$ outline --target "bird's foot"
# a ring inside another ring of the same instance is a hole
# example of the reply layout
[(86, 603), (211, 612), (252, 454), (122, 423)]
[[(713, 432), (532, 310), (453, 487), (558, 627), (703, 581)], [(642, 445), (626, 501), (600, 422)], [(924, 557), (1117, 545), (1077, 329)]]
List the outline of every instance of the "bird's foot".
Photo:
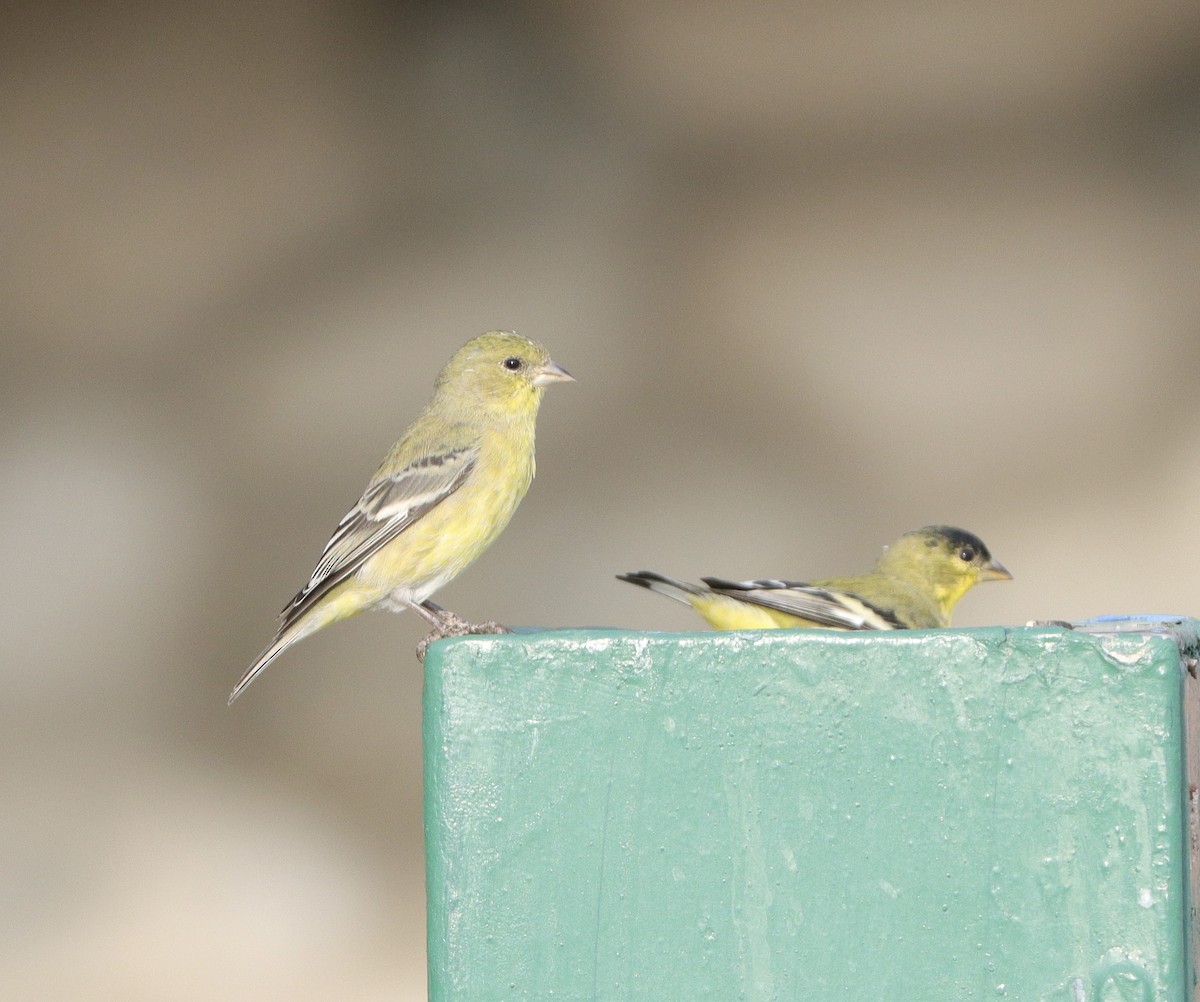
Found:
[(424, 603), (425, 607), (437, 615), (441, 623), (417, 644), (416, 653), (419, 662), (423, 663), (429, 645), (443, 638), (471, 635), (506, 634), (513, 632), (509, 627), (495, 621), (489, 621), (481, 623), (472, 623), (453, 613), (431, 603)]
[(472, 624), (467, 624), (467, 628), (466, 633), (473, 635), (487, 635), (510, 634), (515, 631), (505, 625), (495, 621), (485, 621), (487, 622)]

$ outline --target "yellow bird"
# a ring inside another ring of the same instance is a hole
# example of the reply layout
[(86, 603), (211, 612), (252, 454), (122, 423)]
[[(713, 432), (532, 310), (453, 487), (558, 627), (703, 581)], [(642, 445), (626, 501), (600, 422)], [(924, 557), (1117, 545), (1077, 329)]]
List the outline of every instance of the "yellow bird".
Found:
[(979, 582), (1012, 579), (1008, 569), (992, 558), (985, 544), (975, 534), (949, 526), (931, 526), (906, 533), (886, 550), (869, 573), (810, 582), (772, 580), (730, 581), (706, 576), (703, 586), (672, 579), (648, 570), (619, 575), (619, 579), (650, 589), (693, 607), (710, 625), (723, 630), (765, 628), (813, 627), (846, 630), (883, 630), (949, 627), (953, 609), (966, 592)]
[(543, 346), (516, 333), (495, 331), (474, 338), (453, 355), (436, 380), (433, 398), (384, 459), (356, 505), (342, 518), (304, 587), (283, 610), (276, 634), (231, 692), (230, 703), (285, 649), (322, 627), (370, 609), (413, 610), (432, 626), (433, 637), (506, 630), (493, 622), (474, 626), (426, 600), (476, 559), (506, 526), (534, 477), (535, 420), (546, 384), (574, 379), (553, 361)]

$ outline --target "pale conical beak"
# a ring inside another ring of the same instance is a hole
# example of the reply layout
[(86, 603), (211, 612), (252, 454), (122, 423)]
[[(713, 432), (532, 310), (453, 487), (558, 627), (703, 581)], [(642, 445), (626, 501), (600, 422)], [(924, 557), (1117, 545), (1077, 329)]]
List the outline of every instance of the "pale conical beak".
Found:
[(980, 571), (979, 581), (989, 581), (1011, 580), (1013, 576), (1001, 563), (993, 559), (983, 566)]
[(540, 367), (532, 379), (532, 385), (541, 386), (556, 382), (566, 382), (575, 381), (573, 376), (551, 359), (546, 364)]

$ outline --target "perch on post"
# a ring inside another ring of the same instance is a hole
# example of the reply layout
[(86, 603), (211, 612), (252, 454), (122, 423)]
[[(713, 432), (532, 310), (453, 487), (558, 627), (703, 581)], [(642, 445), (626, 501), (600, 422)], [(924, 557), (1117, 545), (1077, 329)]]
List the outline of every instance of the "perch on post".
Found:
[(433, 644), (426, 660), (425, 745), (430, 1002), (493, 1002), (500, 999), (884, 999), (902, 1001), (1193, 999), (1197, 742), (1196, 621), (1158, 617), (1029, 627), (848, 633), (790, 630), (656, 634), (593, 630), (457, 638)]

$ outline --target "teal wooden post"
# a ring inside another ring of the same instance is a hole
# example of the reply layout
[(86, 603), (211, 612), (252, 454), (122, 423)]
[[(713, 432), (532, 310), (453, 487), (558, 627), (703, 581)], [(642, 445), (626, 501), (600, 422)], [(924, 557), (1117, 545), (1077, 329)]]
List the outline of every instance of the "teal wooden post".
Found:
[(890, 1002), (1187, 1000), (1193, 998), (1195, 783), (1197, 761), (1196, 622), (1164, 619), (1049, 627), (846, 634), (818, 631), (670, 634), (570, 631), (454, 639), (433, 645), (426, 660), (425, 760), (431, 1002), (699, 1000), (886, 1000)]

